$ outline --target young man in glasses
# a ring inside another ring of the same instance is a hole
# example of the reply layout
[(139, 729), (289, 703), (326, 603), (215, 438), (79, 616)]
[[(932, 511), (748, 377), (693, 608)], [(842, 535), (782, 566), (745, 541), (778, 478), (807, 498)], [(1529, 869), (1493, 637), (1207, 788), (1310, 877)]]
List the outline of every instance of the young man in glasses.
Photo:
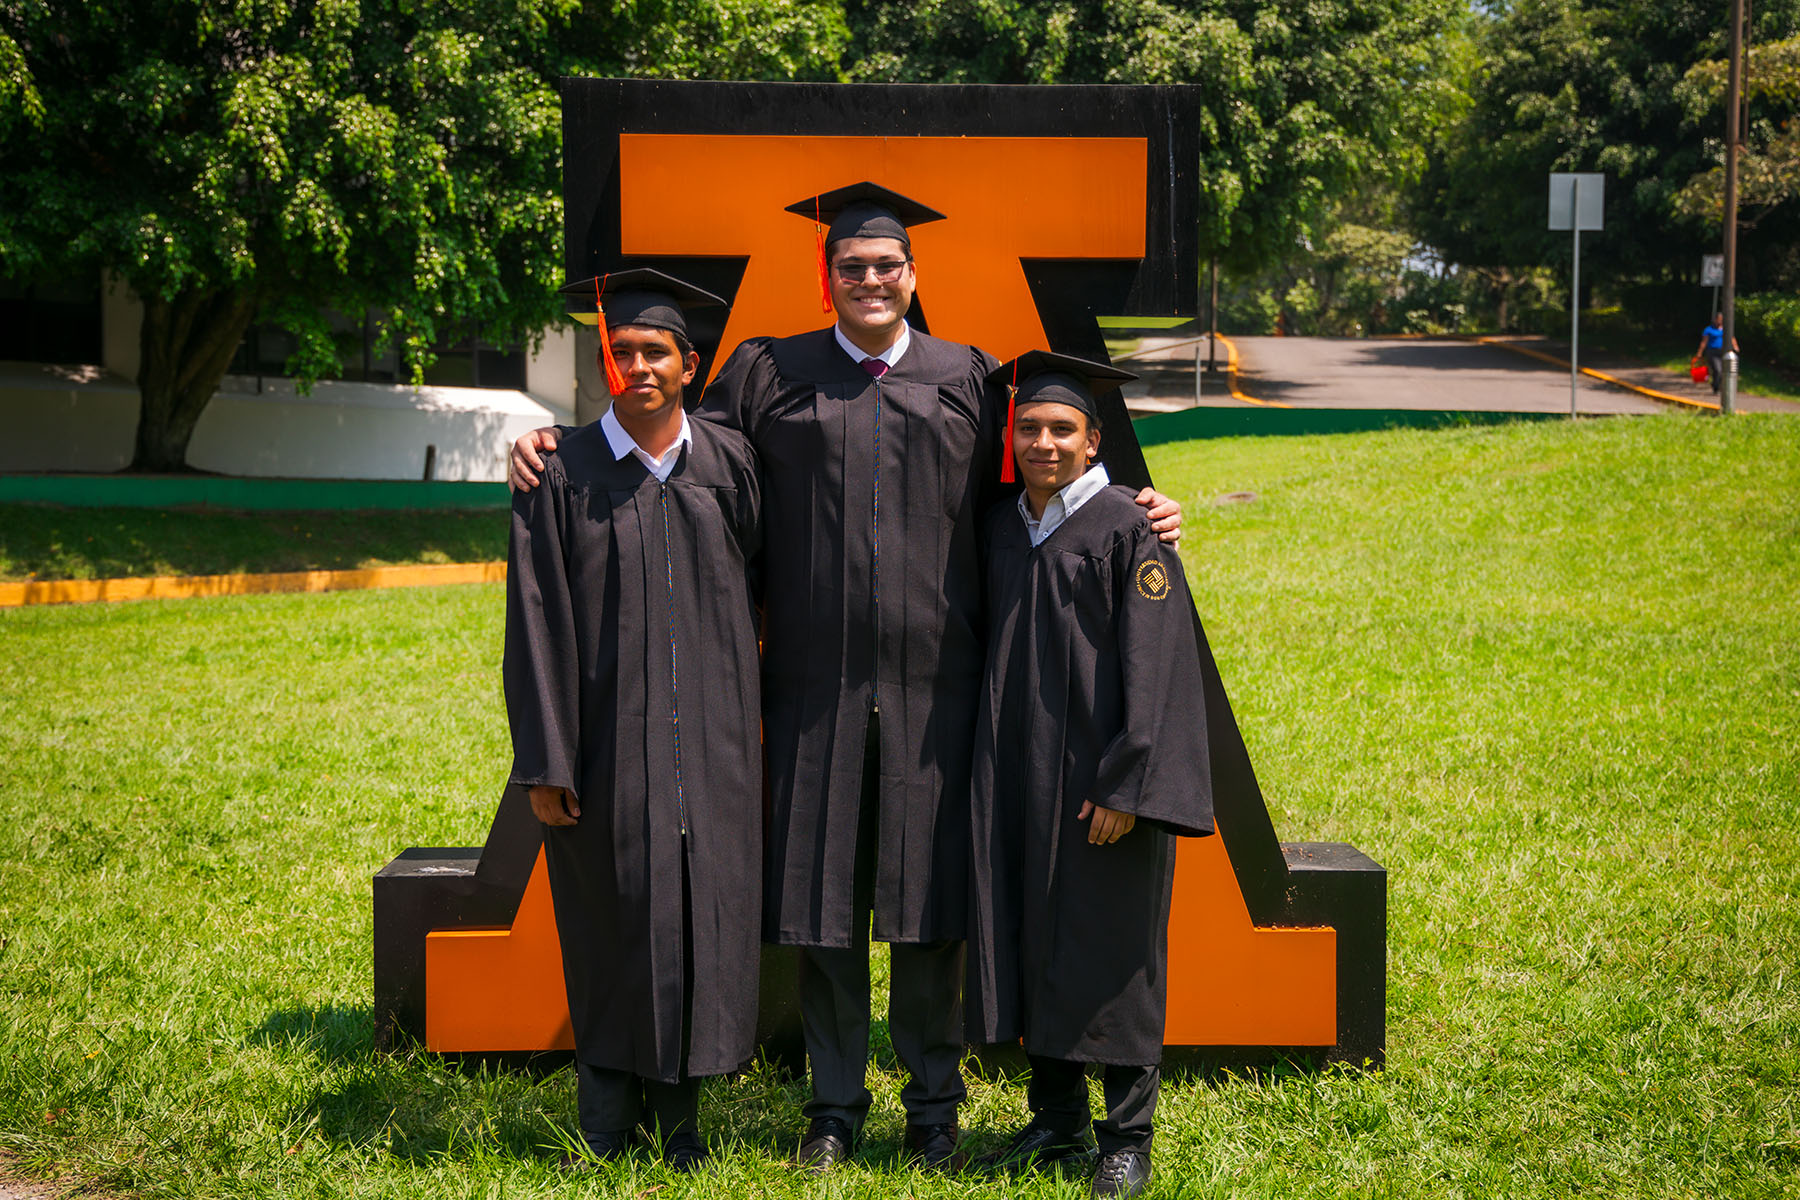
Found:
[[(813, 1092), (798, 1158), (813, 1170), (827, 1170), (853, 1152), (871, 1101), (866, 1082), (870, 1013), (868, 940), (891, 943), (889, 1034), (909, 1080), (902, 1092), (908, 1151), (929, 1168), (948, 1168), (959, 1162), (956, 1112), (963, 1098), (961, 989), (967, 910), (968, 784), (982, 652), (978, 516), (1001, 491), (986, 465), (998, 460), (1005, 422), (1004, 402), (985, 381), (996, 361), (976, 348), (937, 338), (907, 324), (917, 278), (908, 229), (944, 215), (866, 181), (801, 201), (788, 211), (829, 224), (821, 266), (837, 321), (830, 327), (789, 337), (748, 339), (719, 370), (697, 414), (744, 432), (759, 452), (765, 491), (764, 745), (771, 794), (763, 922), (766, 941), (801, 947), (800, 1003)], [(1139, 501), (1169, 538), (1178, 537), (1179, 507), (1146, 489)], [(516, 445), (511, 482), (528, 487), (539, 433)]]

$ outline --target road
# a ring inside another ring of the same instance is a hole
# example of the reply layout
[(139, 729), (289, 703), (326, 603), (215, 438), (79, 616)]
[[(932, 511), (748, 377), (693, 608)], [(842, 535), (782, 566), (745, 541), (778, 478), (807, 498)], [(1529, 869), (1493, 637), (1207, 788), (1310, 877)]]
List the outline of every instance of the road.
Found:
[[(1403, 338), (1369, 339), (1246, 337), (1232, 339), (1239, 351), (1238, 394), (1252, 402), (1301, 408), (1309, 407), (1534, 412), (1568, 412), (1570, 401), (1569, 368), (1532, 355), (1566, 359), (1566, 346), (1543, 339), (1515, 338), (1502, 345), (1447, 338)], [(1206, 343), (1190, 336), (1143, 338), (1136, 353), (1118, 364), (1144, 377), (1125, 389), (1128, 407), (1143, 413), (1195, 406), (1195, 354), (1205, 355)], [(1686, 376), (1605, 355), (1583, 353), (1582, 364), (1650, 389), (1706, 403), (1715, 399), (1704, 384), (1694, 385)], [(1585, 375), (1578, 390), (1579, 410), (1585, 413), (1649, 413), (1683, 405), (1651, 398)], [(1232, 406), (1247, 402), (1232, 396), (1223, 375), (1203, 379), (1199, 405)], [(1800, 411), (1800, 405), (1739, 393), (1742, 411)]]

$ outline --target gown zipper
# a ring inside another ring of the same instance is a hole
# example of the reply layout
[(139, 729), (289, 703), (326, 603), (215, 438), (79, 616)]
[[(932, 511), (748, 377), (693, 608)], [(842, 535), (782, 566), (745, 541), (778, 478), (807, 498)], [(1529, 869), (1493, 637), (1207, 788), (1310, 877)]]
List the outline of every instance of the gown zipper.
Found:
[(659, 480), (659, 502), (663, 526), (668, 610), (672, 712), (671, 719), (673, 733), (675, 792), (680, 835), (685, 838), (688, 834), (681, 766), (681, 746), (679, 712), (678, 669), (673, 562), (668, 505), (668, 485)]

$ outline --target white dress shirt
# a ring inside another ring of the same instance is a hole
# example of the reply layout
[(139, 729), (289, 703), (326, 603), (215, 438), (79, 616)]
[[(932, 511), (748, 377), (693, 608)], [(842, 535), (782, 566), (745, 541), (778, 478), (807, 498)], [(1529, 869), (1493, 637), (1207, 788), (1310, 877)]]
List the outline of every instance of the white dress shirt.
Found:
[(1018, 496), (1018, 506), (1033, 547), (1040, 545), (1045, 540), (1080, 507), (1111, 483), (1104, 464), (1096, 464), (1056, 493), (1047, 501), (1041, 518), (1033, 518), (1024, 492)]
[(841, 325), (834, 325), (834, 334), (839, 345), (852, 360), (860, 363), (872, 357), (885, 362), (890, 370), (896, 365), (909, 346), (910, 342), (910, 327), (902, 320), (902, 331), (898, 339), (883, 354), (871, 356), (855, 345), (845, 334)]
[(659, 482), (665, 482), (674, 468), (684, 446), (691, 444), (692, 437), (687, 414), (683, 412), (678, 437), (660, 458), (651, 455), (640, 446), (623, 427), (610, 407), (601, 417), (601, 425), (616, 460), (621, 460), (628, 455), (634, 455)]

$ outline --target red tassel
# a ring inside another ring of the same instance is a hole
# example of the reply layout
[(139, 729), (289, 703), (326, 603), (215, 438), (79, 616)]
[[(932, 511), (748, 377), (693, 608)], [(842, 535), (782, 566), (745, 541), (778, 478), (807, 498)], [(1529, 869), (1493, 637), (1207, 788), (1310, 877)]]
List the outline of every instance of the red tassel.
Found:
[(611, 395), (618, 396), (625, 390), (626, 381), (614, 358), (605, 314), (601, 298), (604, 282), (609, 276), (596, 277), (597, 324), (600, 341), (600, 354), (607, 383)]
[(833, 311), (826, 248), (826, 228), (821, 219), (818, 201), (815, 196), (815, 225), (821, 312), (828, 314)]
[(1001, 480), (1004, 484), (1015, 482), (1015, 457), (1013, 445), (1013, 429), (1017, 390), (1016, 380), (1017, 374), (1017, 359), (1013, 364), (1013, 381), (1008, 387), (1008, 412), (1004, 435), (1004, 447)]

